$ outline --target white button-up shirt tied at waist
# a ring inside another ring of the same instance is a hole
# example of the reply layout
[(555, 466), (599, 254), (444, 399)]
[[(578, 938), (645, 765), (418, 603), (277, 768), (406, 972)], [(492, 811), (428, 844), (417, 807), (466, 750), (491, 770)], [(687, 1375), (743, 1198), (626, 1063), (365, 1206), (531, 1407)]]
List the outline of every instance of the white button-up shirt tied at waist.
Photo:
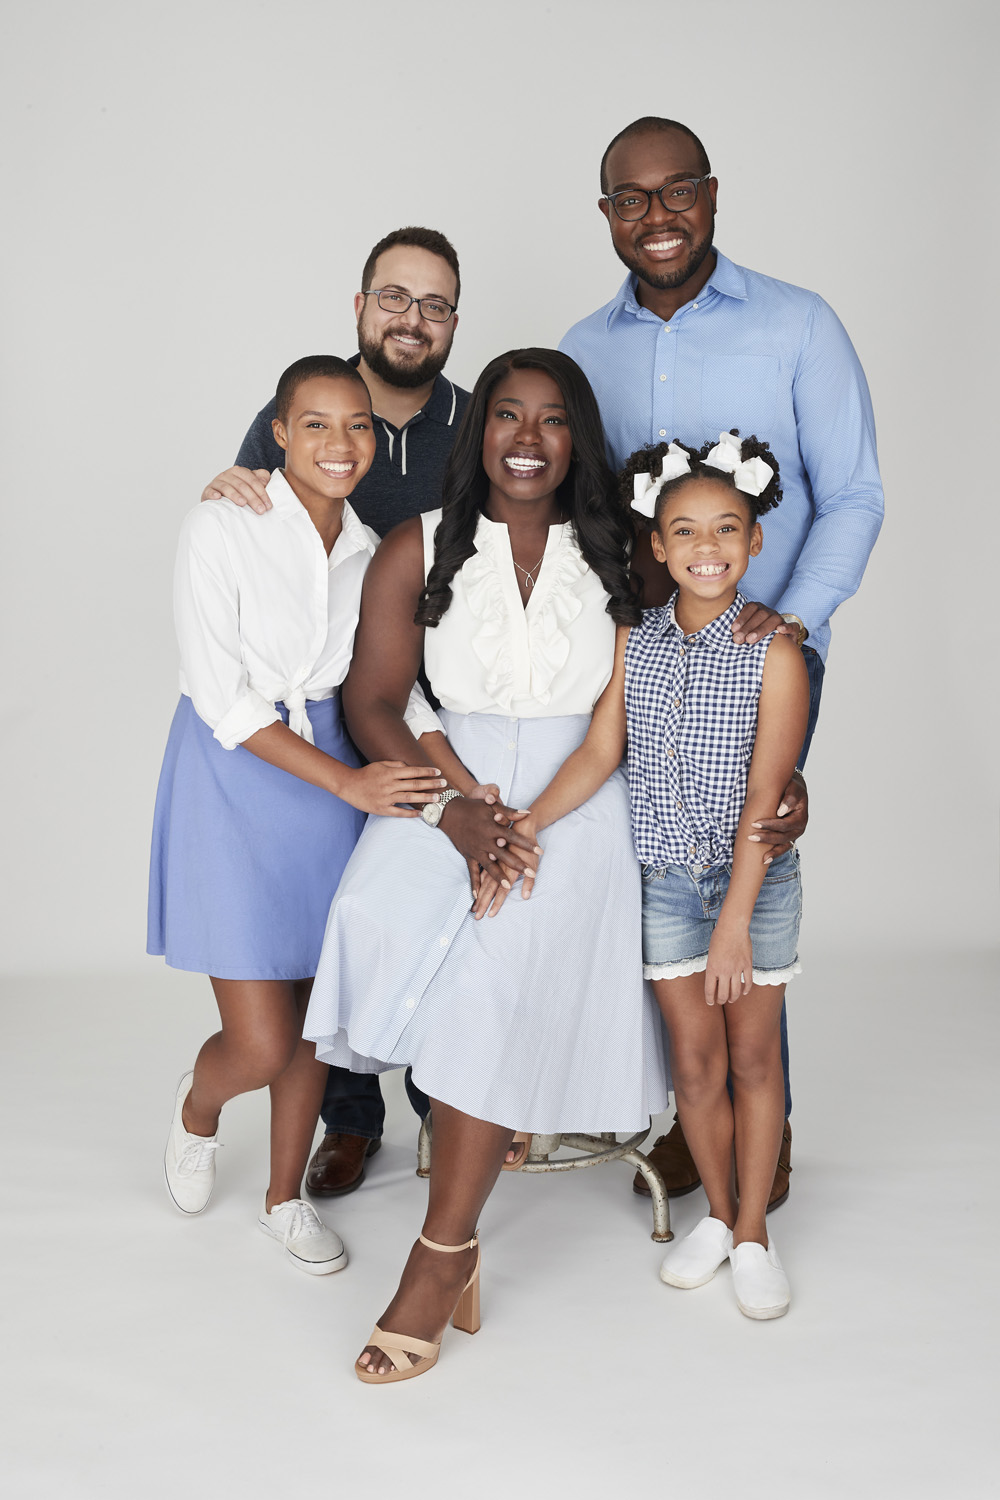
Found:
[[(175, 620), (181, 658), (180, 686), (222, 746), (230, 750), (280, 718), (276, 702), (286, 703), (290, 729), (314, 744), (306, 704), (333, 697), (348, 673), (359, 614), (363, 578), (379, 540), (374, 532), (363, 525), (345, 500), (341, 533), (328, 557), (317, 530), (280, 470), (275, 470), (267, 487), (273, 508), (262, 517), (222, 499), (201, 503), (184, 518), (179, 544), (174, 585)], [(411, 696), (406, 718), (416, 734), (440, 727), (417, 686)]]

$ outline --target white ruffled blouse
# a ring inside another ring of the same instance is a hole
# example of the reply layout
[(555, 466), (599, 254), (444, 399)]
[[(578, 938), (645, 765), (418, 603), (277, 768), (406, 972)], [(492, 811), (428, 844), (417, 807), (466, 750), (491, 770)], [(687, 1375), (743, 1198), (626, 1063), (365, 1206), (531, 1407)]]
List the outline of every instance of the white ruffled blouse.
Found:
[[(571, 522), (550, 527), (545, 553), (526, 607), (522, 604), (506, 525), (480, 517), (475, 536), (475, 551), (452, 580), (452, 603), (438, 626), (424, 630), (424, 661), (428, 678), (443, 707), (452, 711), (528, 718), (590, 713), (612, 675), (616, 626), (606, 611), (607, 595), (600, 580), (583, 558)], [(425, 577), (434, 559), (434, 533), (443, 514), (438, 510), (422, 515)]]

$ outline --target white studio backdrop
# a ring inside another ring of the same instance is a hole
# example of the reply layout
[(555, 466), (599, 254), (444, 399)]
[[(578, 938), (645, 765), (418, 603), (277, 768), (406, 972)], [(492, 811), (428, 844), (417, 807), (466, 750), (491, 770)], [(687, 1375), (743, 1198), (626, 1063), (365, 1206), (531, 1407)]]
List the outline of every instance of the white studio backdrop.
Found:
[(995, 309), (994, 92), (995, 9), (987, 3), (653, 3), (555, 0), (530, 7), (385, 0), (377, 8), (309, 0), (177, 0), (172, 4), (38, 0), (6, 15), (3, 70), (3, 342), (5, 866), (3, 966), (8, 972), (142, 969), (148, 836), (158, 767), (177, 689), (169, 586), (178, 523), (209, 477), (228, 464), (283, 367), (304, 353), (355, 351), (351, 300), (369, 247), (394, 226), (420, 222), (446, 231), (461, 255), (464, 289), (450, 374), (467, 388), (490, 356), (523, 343), (554, 345), (570, 324), (612, 296), (623, 275), (596, 207), (600, 153), (620, 127), (646, 112), (681, 118), (703, 137), (720, 184), (717, 242), (736, 261), (821, 292), (849, 328), (873, 390), (889, 516), (860, 595), (837, 614), (823, 709), (809, 767), (814, 811), (807, 849), (807, 943), (823, 948), (961, 949), (995, 940), (996, 738), (997, 394), (988, 328)]

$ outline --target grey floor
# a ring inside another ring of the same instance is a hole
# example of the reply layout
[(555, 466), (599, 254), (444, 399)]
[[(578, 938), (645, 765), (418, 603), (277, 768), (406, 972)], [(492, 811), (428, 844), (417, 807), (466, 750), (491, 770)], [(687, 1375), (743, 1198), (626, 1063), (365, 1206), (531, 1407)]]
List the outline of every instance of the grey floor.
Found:
[[(255, 1227), (267, 1134), (263, 1097), (236, 1100), (224, 1117), (217, 1197), (204, 1217), (187, 1222), (168, 1206), (159, 1166), (174, 1082), (213, 1023), (207, 982), (150, 965), (132, 978), (31, 980), (8, 985), (3, 1100), (3, 1413), (7, 1426), (4, 1495), (23, 1500), (372, 1494), (453, 1497), (613, 1497), (630, 1493), (807, 1500), (817, 1497), (983, 1497), (996, 1494), (996, 1067), (996, 966), (988, 956), (956, 962), (813, 954), (791, 997), (795, 1098), (792, 1197), (770, 1222), (794, 1289), (792, 1312), (776, 1324), (752, 1324), (737, 1313), (726, 1269), (708, 1287), (686, 1294), (661, 1285), (646, 1203), (630, 1193), (630, 1170), (619, 1164), (555, 1178), (504, 1175), (484, 1216), (483, 1329), (474, 1339), (451, 1331), (436, 1369), (424, 1379), (376, 1391), (355, 1381), (351, 1364), (391, 1291), (426, 1192), (414, 1173), (415, 1128), (398, 1078), (390, 1079), (387, 1142), (362, 1189), (329, 1212), (352, 1257), (343, 1275), (312, 1279), (297, 1272)], [(700, 1191), (675, 1204), (675, 1228), (683, 1233), (705, 1210)]]

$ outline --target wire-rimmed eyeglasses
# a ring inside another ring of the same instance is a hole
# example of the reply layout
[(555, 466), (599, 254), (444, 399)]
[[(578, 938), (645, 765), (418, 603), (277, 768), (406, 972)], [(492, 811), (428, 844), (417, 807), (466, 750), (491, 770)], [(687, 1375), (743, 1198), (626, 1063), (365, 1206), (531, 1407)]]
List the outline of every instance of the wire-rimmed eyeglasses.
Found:
[(415, 298), (401, 291), (391, 289), (372, 289), (363, 293), (364, 296), (375, 295), (380, 309), (388, 313), (405, 314), (415, 302), (421, 317), (429, 321), (446, 322), (456, 310), (455, 306), (437, 298)]

